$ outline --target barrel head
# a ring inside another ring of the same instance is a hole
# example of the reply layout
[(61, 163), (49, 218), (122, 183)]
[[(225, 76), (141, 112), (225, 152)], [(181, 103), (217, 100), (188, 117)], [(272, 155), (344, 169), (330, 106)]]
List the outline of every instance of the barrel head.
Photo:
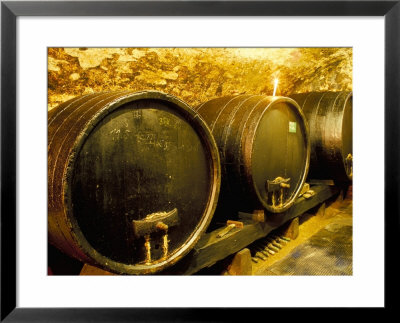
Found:
[(308, 141), (308, 133), (302, 115), (299, 114), (297, 108), (289, 102), (282, 101), (275, 104), (271, 104), (260, 119), (253, 143), (253, 151), (251, 161), (251, 174), (259, 197), (265, 207), (272, 212), (280, 212), (293, 202), (294, 195), (298, 193), (300, 187), (304, 181), (305, 174), (307, 173), (309, 156)]
[[(49, 164), (58, 171), (49, 168), (49, 174), (54, 174), (49, 183), (49, 195), (54, 203), (49, 203), (49, 223), (54, 223), (49, 229), (55, 245), (72, 256), (84, 254), (84, 261), (113, 272), (124, 274), (140, 274), (155, 273), (175, 263), (191, 250), (207, 227), (214, 212), (219, 192), (220, 172), (217, 147), (208, 128), (199, 116), (183, 102), (171, 96), (155, 91), (107, 93), (77, 99), (60, 107), (49, 123), (50, 138), (60, 138), (49, 142)], [(53, 187), (62, 187), (62, 195), (55, 195)], [(64, 133), (68, 140), (56, 136), (57, 132)]]

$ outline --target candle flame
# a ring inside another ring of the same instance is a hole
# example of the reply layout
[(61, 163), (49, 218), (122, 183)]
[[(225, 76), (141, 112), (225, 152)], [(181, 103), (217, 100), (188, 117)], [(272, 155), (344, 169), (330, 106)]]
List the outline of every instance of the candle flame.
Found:
[(276, 94), (276, 90), (278, 85), (278, 79), (277, 77), (274, 81), (274, 85), (273, 96), (277, 95)]

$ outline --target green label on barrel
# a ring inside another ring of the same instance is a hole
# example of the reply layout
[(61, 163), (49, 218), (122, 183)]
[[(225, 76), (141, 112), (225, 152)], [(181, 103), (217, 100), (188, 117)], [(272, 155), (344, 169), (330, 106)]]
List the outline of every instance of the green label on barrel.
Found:
[(289, 132), (292, 133), (296, 133), (296, 122), (289, 122)]

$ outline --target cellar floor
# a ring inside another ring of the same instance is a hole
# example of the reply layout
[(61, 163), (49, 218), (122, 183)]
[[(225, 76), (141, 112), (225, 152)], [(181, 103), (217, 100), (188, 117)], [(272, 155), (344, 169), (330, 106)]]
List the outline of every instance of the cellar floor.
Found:
[(347, 196), (343, 201), (331, 203), (325, 210), (325, 214), (321, 215), (315, 215), (305, 214), (300, 217), (299, 234), (297, 238), (290, 241), (272, 256), (270, 256), (264, 261), (260, 259), (257, 263), (252, 263), (252, 271), (253, 275), (352, 275), (352, 200), (351, 196)]

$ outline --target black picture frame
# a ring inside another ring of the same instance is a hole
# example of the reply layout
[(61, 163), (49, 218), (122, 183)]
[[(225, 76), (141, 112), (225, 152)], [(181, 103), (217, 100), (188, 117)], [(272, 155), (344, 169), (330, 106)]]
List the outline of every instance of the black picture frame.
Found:
[[(124, 309), (112, 308), (53, 309), (47, 308), (16, 308), (16, 274), (16, 166), (17, 162), (16, 149), (16, 80), (16, 20), (18, 16), (384, 16), (385, 24), (385, 195), (385, 309), (390, 309), (396, 306), (395, 298), (390, 291), (400, 284), (398, 276), (394, 271), (398, 252), (397, 244), (390, 241), (399, 234), (399, 162), (400, 66), (400, 0), (393, 1), (94, 1), (2, 1), (1, 6), (1, 321), (12, 322), (83, 322), (88, 321), (107, 322), (145, 321), (149, 322), (172, 321), (236, 321), (250, 310), (221, 308), (215, 309), (196, 309), (174, 308), (166, 309), (138, 308)], [(251, 317), (265, 316), (265, 309), (251, 309)], [(384, 189), (375, 187), (371, 178), (371, 190)]]

